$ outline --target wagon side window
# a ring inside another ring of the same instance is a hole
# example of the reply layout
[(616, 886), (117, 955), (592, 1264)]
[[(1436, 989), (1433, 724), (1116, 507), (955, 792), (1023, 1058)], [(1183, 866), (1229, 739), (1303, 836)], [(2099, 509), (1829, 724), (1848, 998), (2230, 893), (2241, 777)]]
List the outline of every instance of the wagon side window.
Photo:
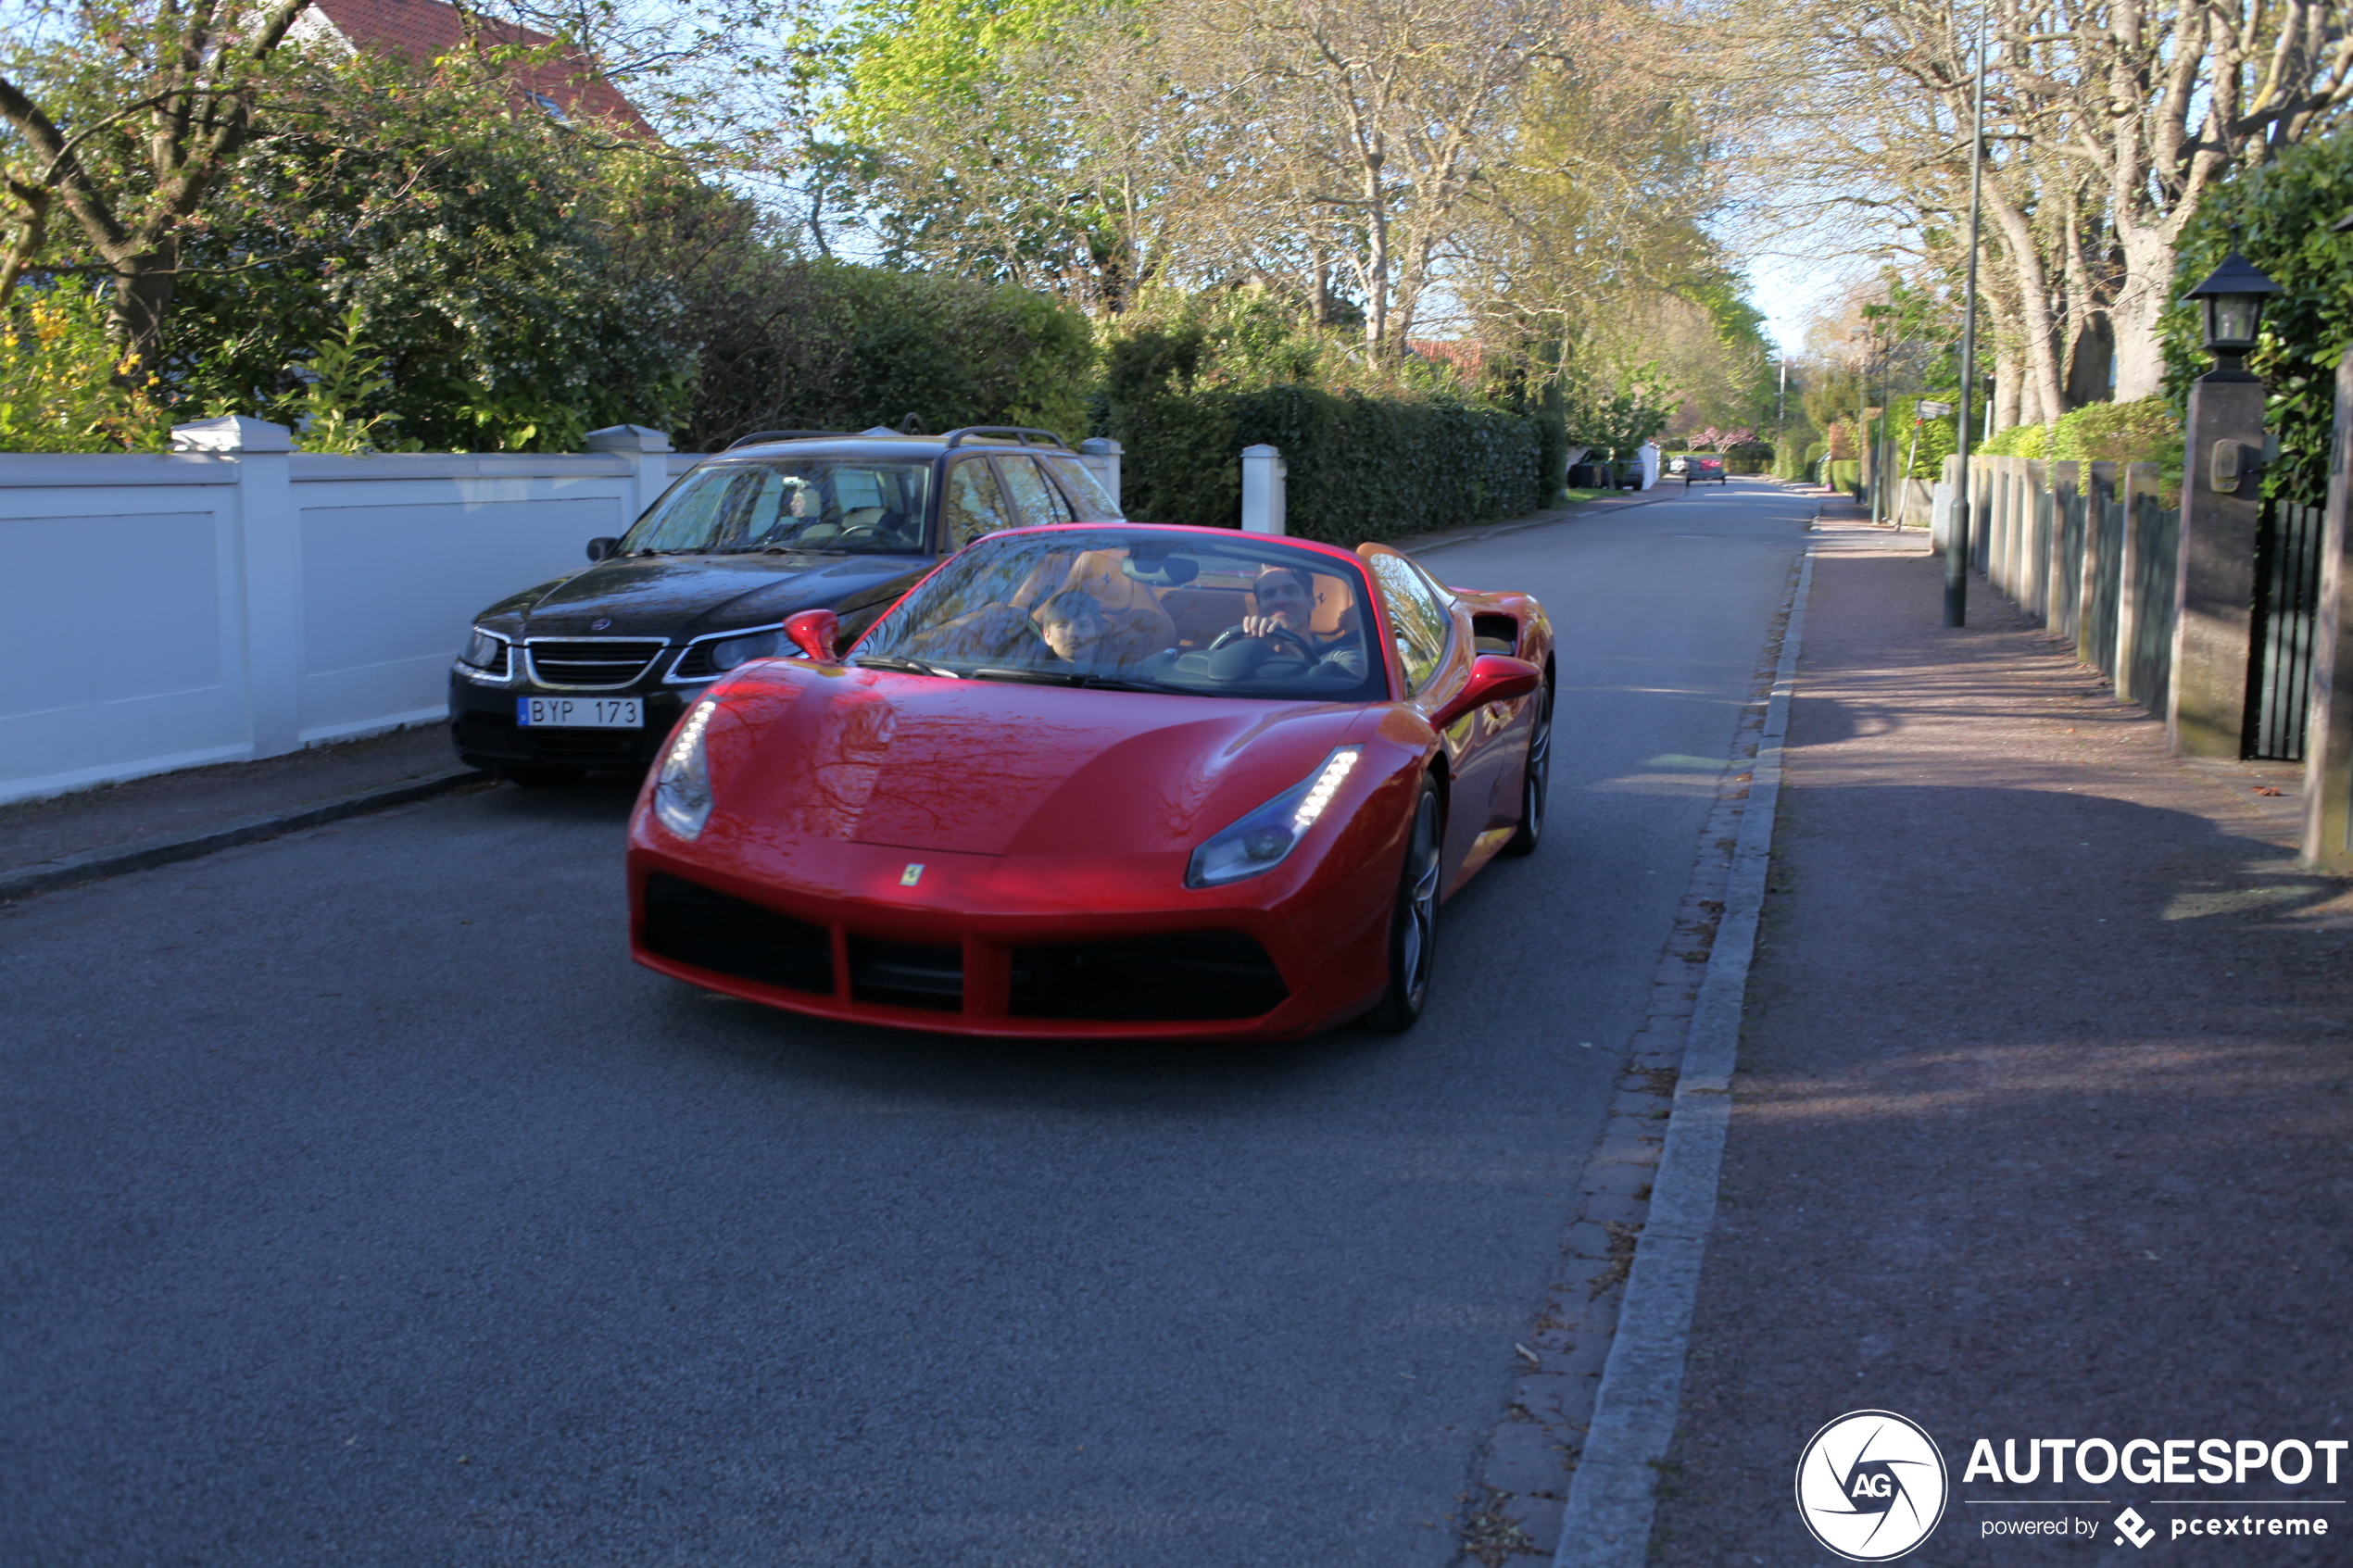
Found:
[(1035, 461), (1026, 456), (1000, 457), (996, 460), (1002, 484), (1023, 526), (1050, 525), (1073, 521), (1071, 508), (1038, 469)]
[(976, 458), (961, 461), (951, 469), (945, 497), (945, 513), (949, 550), (960, 550), (980, 536), (1008, 527), (1011, 521), (998, 485), (986, 460)]

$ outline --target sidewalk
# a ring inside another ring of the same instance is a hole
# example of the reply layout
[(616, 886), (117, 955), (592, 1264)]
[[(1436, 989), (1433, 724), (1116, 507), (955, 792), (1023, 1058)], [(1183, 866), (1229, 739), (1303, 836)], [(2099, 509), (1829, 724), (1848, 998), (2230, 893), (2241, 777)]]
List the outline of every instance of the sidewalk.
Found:
[(461, 769), (444, 725), (432, 724), (251, 762), (234, 762), (185, 770), (0, 807), (0, 897), (14, 896), (6, 884), (16, 872), (96, 859), (93, 876), (133, 867), (107, 863), (125, 849), (157, 841), (218, 833), (237, 824), (264, 825), (264, 820), (284, 819), (289, 826), (308, 824), (296, 819), (383, 797), (386, 802), (447, 787), (464, 787), (480, 777)]
[[(1919, 536), (1861, 525), (1836, 501), (1826, 508), (1791, 721), (1773, 876), (1748, 1001), (1717, 1229), (1708, 1241), (1674, 1451), (1663, 1473), (1652, 1560), (1690, 1566), (1831, 1562), (1802, 1527), (1792, 1495), (1797, 1458), (1818, 1427), (1850, 1410), (1900, 1411), (1936, 1436), (1951, 1467), (1951, 1507), (1918, 1561), (2003, 1563), (2139, 1560), (2106, 1525), (2128, 1502), (2167, 1528), (2161, 1499), (2347, 1498), (2353, 1483), (2203, 1487), (1965, 1484), (1962, 1467), (1977, 1438), (2098, 1437), (2353, 1438), (2353, 892), (2296, 866), (2295, 767), (2183, 764), (2166, 756), (2162, 730), (1975, 580), (1967, 630), (1942, 627), (1942, 568)], [(2173, 1544), (2172, 1562), (2347, 1562), (2353, 1506), (2290, 1511), (2332, 1518), (2328, 1540)], [(1985, 1537), (1984, 1522), (2054, 1512), (1967, 1504), (1989, 1497), (2106, 1501), (2096, 1541)]]

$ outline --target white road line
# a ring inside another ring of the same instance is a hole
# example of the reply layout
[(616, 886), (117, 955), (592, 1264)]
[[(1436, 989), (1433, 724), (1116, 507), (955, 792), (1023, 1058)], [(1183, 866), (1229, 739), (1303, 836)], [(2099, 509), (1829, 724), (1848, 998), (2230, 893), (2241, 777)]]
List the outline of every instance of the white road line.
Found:
[(1647, 1557), (1658, 1473), (1673, 1436), (1705, 1240), (1713, 1222), (1747, 980), (1768, 879), (1789, 709), (1814, 566), (1810, 544), (1793, 594), (1718, 931), (1695, 1003), (1661, 1159), (1579, 1463), (1572, 1478), (1554, 1568), (1640, 1568)]

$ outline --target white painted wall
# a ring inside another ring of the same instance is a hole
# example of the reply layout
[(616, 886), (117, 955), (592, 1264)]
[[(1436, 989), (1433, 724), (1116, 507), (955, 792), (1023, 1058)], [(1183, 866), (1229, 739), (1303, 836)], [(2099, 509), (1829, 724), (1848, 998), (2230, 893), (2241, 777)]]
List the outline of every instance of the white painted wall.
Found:
[(440, 719), (447, 669), (476, 612), (505, 594), (584, 568), (587, 539), (619, 533), (697, 458), (671, 453), (661, 433), (629, 426), (594, 433), (589, 454), (327, 456), (292, 453), (286, 430), (233, 417), (179, 428), (172, 455), (0, 455), (0, 663), (13, 677), (0, 691), (0, 802), (188, 766), (283, 754), (308, 744)]
[[(171, 455), (0, 455), (0, 666), (13, 677), (0, 690), (0, 803), (195, 765), (261, 758), (444, 717), (447, 670), (480, 609), (515, 591), (585, 569), (587, 540), (620, 533), (699, 457), (674, 453), (661, 433), (632, 425), (591, 433), (586, 454), (504, 455), (403, 454), (357, 458), (296, 453), (283, 426), (230, 416), (177, 428)], [(1117, 498), (1120, 450), (1114, 442), (1088, 442), (1083, 458)]]

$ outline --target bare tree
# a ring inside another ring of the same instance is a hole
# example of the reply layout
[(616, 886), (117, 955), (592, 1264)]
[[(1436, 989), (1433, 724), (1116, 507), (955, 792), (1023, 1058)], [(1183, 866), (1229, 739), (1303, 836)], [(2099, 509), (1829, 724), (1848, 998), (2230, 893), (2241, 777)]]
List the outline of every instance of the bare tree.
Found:
[[(113, 84), (111, 101), (76, 115), (27, 91), (19, 72), (0, 76), (0, 113), (27, 156), (24, 167), (9, 173), (7, 188), (29, 212), (5, 273), (9, 283), (38, 248), (51, 208), (61, 206), (114, 279), (110, 330), (150, 368), (173, 292), (182, 232), (200, 211), (212, 187), (254, 136), (257, 106), (267, 89), (268, 65), (308, 0), (277, 0), (258, 8), (230, 0), (135, 0), (132, 5), (85, 13), (84, 35), (109, 43), (113, 58), (92, 64), (107, 70)], [(94, 173), (83, 153), (93, 138), (108, 132), (130, 144), (137, 160), (135, 182), (111, 186)]]
[(1460, 250), (1459, 238), (1477, 189), (1508, 156), (1509, 135), (1520, 124), (1521, 94), (1539, 63), (1563, 50), (1570, 12), (1555, 0), (1202, 0), (1164, 8), (1162, 26), (1168, 71), (1215, 126), (1226, 193), (1261, 232), (1292, 231), (1305, 237), (1312, 268), (1338, 265), (1364, 307), (1364, 342), (1376, 356), (1397, 351)]
[[(2173, 294), (2173, 244), (2217, 178), (2334, 124), (2353, 96), (2353, 44), (2337, 0), (1990, 0), (1987, 215), (2021, 364), (2004, 363), (2028, 418), (2050, 419), (2091, 392), (2082, 356), (2115, 353), (2115, 396), (2131, 400), (2157, 393), (2164, 372), (2158, 322)], [(1803, 69), (1805, 89), (1785, 101), (1790, 130), (1776, 151), (1810, 176), (1819, 202), (1881, 220), (1871, 239), (1950, 255), (1966, 186), (1976, 11), (1944, 0), (1817, 0), (1793, 13), (1779, 4), (1748, 19), (1749, 56)]]

